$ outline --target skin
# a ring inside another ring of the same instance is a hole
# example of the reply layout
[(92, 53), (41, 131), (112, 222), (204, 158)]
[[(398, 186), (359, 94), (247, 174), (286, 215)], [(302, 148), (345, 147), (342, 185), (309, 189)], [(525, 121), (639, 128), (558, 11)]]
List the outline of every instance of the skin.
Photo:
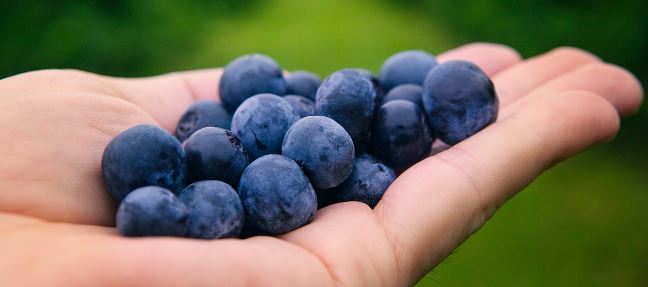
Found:
[(311, 224), (277, 238), (260, 236), (244, 240), (233, 239), (210, 241), (175, 238), (124, 238), (113, 229), (115, 206), (102, 186), (100, 164), (102, 149), (112, 137), (131, 126), (143, 123), (157, 124), (172, 132), (179, 117), (193, 100), (216, 97), (220, 69), (177, 73), (142, 79), (117, 79), (76, 71), (47, 70), (18, 75), (0, 81), (0, 136), (3, 144), (0, 157), (0, 286), (179, 286), (289, 286), (404, 286), (412, 284), (437, 265), (474, 232), (509, 198), (513, 196), (547, 168), (594, 145), (611, 140), (619, 129), (619, 118), (637, 112), (644, 93), (637, 79), (621, 68), (603, 62), (591, 54), (575, 48), (559, 48), (523, 61), (513, 49), (499, 45), (479, 43), (463, 46), (440, 55), (439, 62), (456, 59), (473, 61), (493, 78), (502, 106), (498, 121), (472, 137), (411, 167), (397, 178), (375, 209), (353, 202), (332, 205), (319, 211)]

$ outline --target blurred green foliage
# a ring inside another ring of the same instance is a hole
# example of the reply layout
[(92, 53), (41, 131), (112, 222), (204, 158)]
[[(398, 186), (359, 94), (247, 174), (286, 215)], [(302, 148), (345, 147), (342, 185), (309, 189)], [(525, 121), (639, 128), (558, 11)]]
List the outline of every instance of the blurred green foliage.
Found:
[(77, 68), (110, 75), (131, 76), (144, 75), (178, 67), (183, 68), (183, 59), (204, 43), (204, 34), (213, 20), (236, 15), (250, 6), (251, 1), (223, 0), (212, 1), (206, 0), (195, 0), (183, 2), (146, 0), (137, 1), (117, 0), (89, 1), (78, 0), (62, 1), (0, 1), (0, 34), (2, 43), (0, 47), (0, 78), (36, 69), (51, 68)]
[[(636, 73), (645, 85), (648, 81), (648, 8), (643, 0), (593, 1), (565, 1), (409, 0), (405, 1), (333, 0), (255, 0), (127, 1), (123, 0), (83, 1), (16, 1), (0, 0), (0, 78), (36, 69), (51, 68), (76, 68), (104, 74), (124, 76), (145, 76), (177, 70), (222, 66), (238, 55), (251, 52), (267, 53), (275, 58), (287, 69), (306, 69), (325, 75), (342, 67), (365, 67), (376, 71), (387, 56), (399, 50), (418, 48), (437, 53), (466, 42), (479, 41), (501, 42), (516, 48), (526, 58), (560, 45), (573, 45), (592, 51), (607, 61), (621, 65)], [(554, 168), (505, 205), (484, 227), (418, 285), (426, 286), (641, 286), (647, 282), (648, 250), (648, 154), (644, 151), (648, 143), (648, 114), (644, 106), (638, 115), (624, 121), (622, 131), (614, 142), (585, 153)]]

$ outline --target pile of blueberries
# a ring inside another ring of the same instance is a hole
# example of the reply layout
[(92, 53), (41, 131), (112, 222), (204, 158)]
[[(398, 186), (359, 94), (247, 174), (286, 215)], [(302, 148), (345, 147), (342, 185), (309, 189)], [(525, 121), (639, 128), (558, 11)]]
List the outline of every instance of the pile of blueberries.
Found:
[(430, 155), (433, 141), (437, 139), (448, 145), (454, 145), (494, 122), (498, 112), (498, 100), (492, 83), (485, 73), (472, 63), (464, 61), (450, 61), (438, 64), (434, 56), (426, 52), (413, 50), (398, 53), (388, 58), (381, 66), (379, 79), (365, 69), (345, 69), (333, 73), (323, 80), (308, 72), (294, 72), (286, 76), (274, 59), (258, 54), (240, 56), (227, 65), (220, 80), (219, 93), (222, 103), (210, 100), (196, 101), (184, 114), (177, 125), (174, 137), (161, 128), (150, 125), (135, 126), (116, 136), (106, 147), (102, 159), (102, 171), (106, 188), (120, 204), (116, 217), (116, 225), (121, 234), (128, 236), (182, 236), (205, 239), (243, 237), (259, 234), (278, 235), (297, 229), (312, 220), (318, 208), (342, 201), (361, 201), (374, 208), (397, 174)]

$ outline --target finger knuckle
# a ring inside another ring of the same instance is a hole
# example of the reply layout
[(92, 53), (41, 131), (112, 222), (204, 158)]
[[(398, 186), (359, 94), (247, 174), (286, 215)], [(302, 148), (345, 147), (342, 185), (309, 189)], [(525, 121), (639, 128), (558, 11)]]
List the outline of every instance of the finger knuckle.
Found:
[(486, 191), (483, 181), (474, 176), (479, 173), (474, 172), (484, 166), (484, 163), (471, 153), (460, 145), (458, 145), (434, 156), (436, 160), (438, 160), (441, 165), (445, 166), (445, 170), (455, 171), (452, 174), (459, 177), (461, 182), (465, 184), (463, 190), (467, 191), (470, 196), (466, 197), (473, 199), (466, 202), (469, 210), (479, 210), (486, 209), (493, 203), (485, 197)]

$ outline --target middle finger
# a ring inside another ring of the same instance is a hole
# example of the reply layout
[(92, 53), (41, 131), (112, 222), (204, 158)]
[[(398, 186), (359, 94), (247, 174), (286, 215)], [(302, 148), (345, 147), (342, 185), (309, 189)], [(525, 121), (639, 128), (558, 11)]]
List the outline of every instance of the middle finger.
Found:
[(545, 83), (588, 64), (601, 62), (597, 57), (583, 50), (572, 48), (561, 47), (532, 58), (517, 64), (493, 76), (492, 80), (495, 86), (500, 102), (501, 107), (505, 107)]

